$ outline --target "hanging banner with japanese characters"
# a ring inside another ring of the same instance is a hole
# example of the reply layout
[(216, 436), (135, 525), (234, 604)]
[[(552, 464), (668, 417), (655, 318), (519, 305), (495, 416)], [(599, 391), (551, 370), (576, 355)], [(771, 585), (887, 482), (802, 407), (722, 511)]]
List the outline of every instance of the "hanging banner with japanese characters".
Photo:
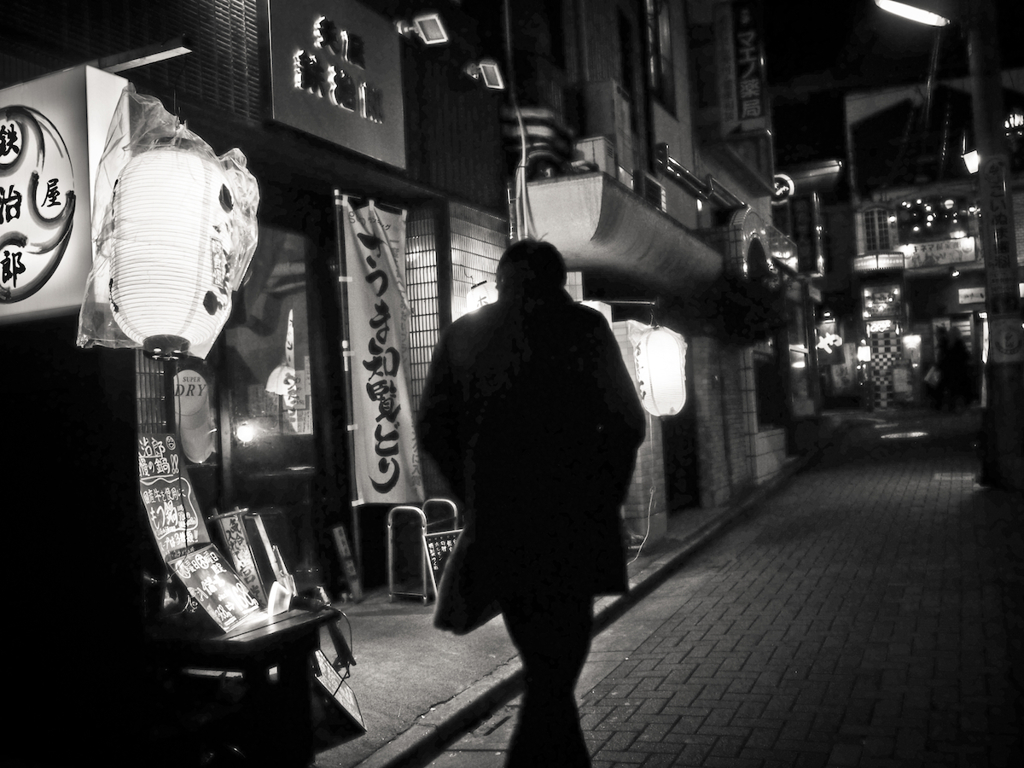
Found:
[(414, 431), (414, 418), (409, 391), (410, 357), (409, 353), (410, 307), (405, 286), (405, 211), (387, 209), (370, 201), (357, 208), (348, 196), (340, 195), (336, 203), (342, 206), (346, 262), (349, 340), (351, 352), (349, 371), (355, 429), (353, 438), (356, 470), (356, 503), (400, 503), (417, 502), (423, 499), (423, 485)]
[(91, 210), (92, 191), (109, 124), (127, 79), (84, 65), (0, 90), (0, 323), (68, 313), (79, 310), (93, 261)]
[(719, 95), (722, 131), (724, 135), (762, 131), (768, 128), (769, 109), (764, 66), (762, 31), (757, 4), (751, 0), (727, 0), (716, 4), (714, 18)]
[(210, 537), (181, 458), (180, 446), (176, 435), (164, 433), (140, 433), (138, 440), (138, 467), (140, 483), (140, 495), (160, 553), (165, 562), (181, 556), (193, 545), (210, 543)]

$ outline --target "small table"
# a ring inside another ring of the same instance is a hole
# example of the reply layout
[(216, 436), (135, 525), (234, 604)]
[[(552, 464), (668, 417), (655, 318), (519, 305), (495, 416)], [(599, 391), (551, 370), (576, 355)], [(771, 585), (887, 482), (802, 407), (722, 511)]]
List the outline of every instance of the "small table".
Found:
[(209, 624), (164, 621), (147, 628), (147, 643), (151, 664), (171, 673), (173, 679), (191, 678), (195, 680), (206, 678), (219, 684), (228, 681), (236, 687), (236, 701), (229, 717), (209, 723), (209, 728), (219, 743), (239, 749), (251, 765), (265, 765), (277, 768), (304, 768), (312, 762), (312, 678), (311, 656), (319, 648), (319, 629), (341, 615), (330, 607), (318, 611), (292, 610), (273, 616), (262, 614), (225, 633), (216, 634)]

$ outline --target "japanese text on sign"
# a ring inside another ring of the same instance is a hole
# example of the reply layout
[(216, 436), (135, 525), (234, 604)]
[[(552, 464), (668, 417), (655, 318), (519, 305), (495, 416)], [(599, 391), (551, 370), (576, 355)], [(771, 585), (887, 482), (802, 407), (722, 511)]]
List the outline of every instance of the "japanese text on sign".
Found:
[(314, 21), (312, 32), (314, 53), (302, 49), (294, 55), (295, 88), (325, 99), (336, 106), (371, 122), (382, 124), (385, 120), (383, 91), (354, 76), (355, 70), (366, 70), (365, 44), (362, 36), (340, 27), (332, 20), (322, 15)]
[(371, 200), (366, 207), (353, 208), (347, 197), (338, 195), (345, 213), (346, 266), (351, 278), (349, 317), (353, 353), (358, 363), (352, 366), (352, 395), (356, 434), (355, 456), (359, 497), (370, 502), (388, 502), (422, 498), (422, 479), (412, 422), (405, 409), (410, 401), (408, 375), (409, 304), (404, 285), (404, 212), (378, 207)]
[(20, 105), (0, 109), (0, 302), (13, 302), (29, 297), (46, 283), (61, 258), (71, 230), (75, 196), (72, 188), (70, 164), (62, 138), (47, 118), (35, 110)]

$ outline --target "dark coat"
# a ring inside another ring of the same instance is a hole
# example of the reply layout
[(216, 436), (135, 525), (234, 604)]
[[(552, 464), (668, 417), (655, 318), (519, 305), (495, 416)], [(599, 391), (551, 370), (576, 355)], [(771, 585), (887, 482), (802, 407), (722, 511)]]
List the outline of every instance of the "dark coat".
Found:
[(627, 588), (624, 544), (619, 510), (631, 480), (637, 449), (645, 434), (645, 417), (611, 329), (599, 312), (574, 303), (563, 289), (542, 298), (527, 300), (523, 305), (499, 300), (455, 321), (443, 335), (434, 355), (423, 394), (419, 428), (420, 447), (433, 459), (463, 507), (497, 591), (511, 584), (547, 589), (558, 586), (591, 594), (624, 592)]

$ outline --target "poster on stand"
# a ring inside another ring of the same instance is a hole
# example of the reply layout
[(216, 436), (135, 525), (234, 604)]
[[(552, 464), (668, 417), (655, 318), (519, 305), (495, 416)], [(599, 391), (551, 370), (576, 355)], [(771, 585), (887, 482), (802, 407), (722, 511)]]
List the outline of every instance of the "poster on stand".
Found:
[(414, 431), (414, 416), (410, 394), (410, 355), (409, 351), (410, 307), (405, 285), (404, 263), (406, 211), (388, 209), (371, 202), (357, 208), (349, 196), (339, 195), (336, 204), (342, 207), (346, 261), (349, 339), (351, 347), (350, 383), (355, 427), (353, 439), (356, 469), (357, 504), (375, 503), (396, 504), (418, 502), (424, 495), (422, 477)]
[(225, 632), (237, 625), (245, 618), (259, 610), (259, 603), (231, 567), (227, 560), (213, 544), (208, 544), (171, 561), (169, 565), (187, 589), (189, 593), (218, 625)]
[(174, 433), (140, 433), (138, 440), (138, 466), (141, 498), (161, 556), (165, 562), (184, 554), (190, 546), (212, 542), (195, 497), (194, 491), (183, 463), (179, 441)]

